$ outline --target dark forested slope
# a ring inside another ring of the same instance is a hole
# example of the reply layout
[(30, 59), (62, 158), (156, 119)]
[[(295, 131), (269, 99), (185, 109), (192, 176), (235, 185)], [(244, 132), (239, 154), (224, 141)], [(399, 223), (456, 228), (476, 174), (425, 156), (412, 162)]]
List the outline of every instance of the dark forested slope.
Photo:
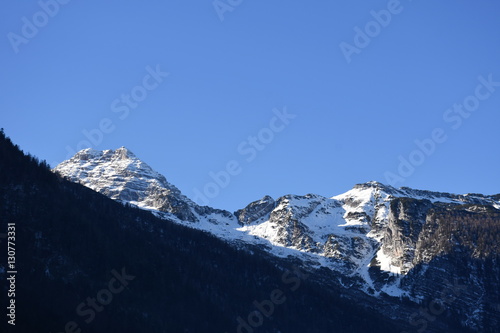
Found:
[[(376, 313), (371, 313), (343, 298), (337, 292), (325, 289), (311, 281), (303, 272), (295, 271), (291, 262), (271, 258), (255, 249), (251, 252), (237, 249), (205, 233), (187, 228), (156, 218), (150, 213), (130, 207), (126, 207), (80, 185), (65, 181), (50, 171), (47, 164), (24, 154), (1, 131), (0, 138), (0, 231), (5, 236), (8, 223), (16, 223), (16, 267), (17, 271), (15, 292), (16, 312), (15, 326), (7, 324), (7, 317), (2, 313), (1, 332), (238, 332), (264, 332), (389, 332), (399, 330)], [(7, 243), (5, 238), (1, 238), (0, 283), (2, 296), (8, 293)], [(6, 314), (8, 298), (1, 296), (1, 307)], [(259, 307), (261, 312), (252, 312)]]

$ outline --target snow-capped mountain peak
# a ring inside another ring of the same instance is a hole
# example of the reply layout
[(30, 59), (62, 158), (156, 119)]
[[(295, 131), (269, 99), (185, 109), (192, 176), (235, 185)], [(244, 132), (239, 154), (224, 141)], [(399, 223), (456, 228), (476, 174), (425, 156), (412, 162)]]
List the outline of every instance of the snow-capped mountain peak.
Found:
[(63, 162), (54, 168), (55, 172), (72, 181), (80, 183), (115, 200), (132, 204), (141, 208), (165, 213), (167, 217), (182, 221), (197, 222), (203, 217), (214, 213), (222, 215), (225, 219), (233, 217), (227, 212), (199, 206), (182, 194), (178, 188), (168, 182), (165, 177), (152, 169), (149, 165), (137, 158), (135, 154), (124, 146), (115, 150), (109, 150), (99, 151), (91, 149), (85, 149), (77, 153), (70, 159)]
[(500, 197), (477, 194), (459, 195), (406, 188), (396, 188), (373, 181), (356, 185), (350, 190), (342, 194), (328, 198), (313, 194), (301, 195), (286, 195), (276, 199), (266, 196), (233, 213), (198, 205), (184, 195), (162, 175), (155, 171), (125, 147), (114, 150), (97, 151), (90, 149), (82, 150), (70, 159), (59, 164), (54, 171), (74, 182), (78, 182), (113, 199), (153, 211), (158, 216), (195, 228), (210, 232), (223, 239), (232, 242), (237, 241), (262, 246), (274, 255), (286, 257), (290, 255), (301, 257), (313, 265), (326, 267), (354, 279), (361, 289), (371, 293), (384, 292), (399, 296), (402, 292), (397, 285), (399, 280), (389, 279), (384, 274), (405, 275), (415, 266), (431, 258), (443, 248), (437, 248), (430, 252), (421, 245), (429, 241), (429, 229), (435, 228), (435, 212), (444, 211), (467, 205), (470, 212), (480, 212), (485, 210), (484, 206), (496, 210), (500, 208)]

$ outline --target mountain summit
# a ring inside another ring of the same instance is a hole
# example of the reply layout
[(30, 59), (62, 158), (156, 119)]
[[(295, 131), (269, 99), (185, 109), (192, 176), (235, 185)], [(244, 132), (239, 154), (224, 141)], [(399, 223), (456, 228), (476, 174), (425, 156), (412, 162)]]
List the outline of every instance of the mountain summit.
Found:
[(120, 202), (132, 204), (144, 209), (166, 213), (168, 217), (182, 221), (197, 222), (203, 217), (214, 214), (225, 219), (233, 217), (231, 213), (206, 207), (201, 207), (182, 194), (178, 188), (168, 182), (164, 176), (153, 170), (150, 166), (139, 159), (128, 148), (122, 147), (118, 149), (99, 151), (91, 149), (85, 149), (77, 153), (70, 159), (60, 164), (53, 170), (71, 181), (80, 183), (100, 193)]
[[(358, 184), (345, 193), (329, 198), (314, 194), (300, 195), (285, 195), (276, 199), (266, 196), (233, 213), (198, 205), (184, 195), (164, 177), (139, 159), (129, 150), (123, 147), (116, 150), (97, 151), (90, 149), (81, 150), (72, 158), (59, 164), (53, 171), (74, 182), (78, 182), (113, 199), (149, 210), (161, 218), (211, 233), (232, 244), (247, 244), (258, 247), (277, 257), (296, 258), (313, 268), (327, 268), (331, 271), (329, 279), (347, 288), (354, 288), (374, 297), (385, 295), (408, 297), (416, 301), (433, 296), (437, 288), (444, 288), (449, 278), (445, 272), (462, 267), (464, 262), (469, 265), (467, 273), (463, 275), (463, 283), (474, 284), (467, 290), (467, 297), (473, 298), (480, 294), (499, 296), (492, 288), (500, 288), (500, 282), (494, 278), (486, 277), (475, 266), (483, 264), (476, 260), (493, 260), (500, 252), (500, 195), (465, 194), (461, 195), (404, 188), (396, 188), (376, 182)], [(465, 320), (477, 323), (485, 318), (465, 305), (456, 304), (458, 312), (463, 311)], [(494, 271), (491, 276), (500, 276), (500, 268), (496, 265)], [(497, 301), (482, 299), (488, 306)]]

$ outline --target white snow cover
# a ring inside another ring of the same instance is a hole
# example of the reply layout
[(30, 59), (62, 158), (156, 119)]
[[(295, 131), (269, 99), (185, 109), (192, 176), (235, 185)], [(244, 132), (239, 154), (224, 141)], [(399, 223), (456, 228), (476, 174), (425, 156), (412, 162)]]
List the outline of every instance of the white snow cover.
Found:
[[(394, 266), (392, 258), (383, 252), (382, 247), (384, 231), (388, 220), (389, 204), (392, 199), (398, 197), (408, 197), (439, 202), (462, 204), (479, 200), (490, 200), (492, 205), (500, 208), (500, 203), (491, 198), (478, 195), (456, 195), (403, 188), (398, 189), (375, 182), (359, 184), (345, 193), (329, 198), (311, 194), (303, 196), (289, 195), (277, 199), (272, 211), (249, 224), (238, 223), (236, 216), (226, 212), (211, 210), (206, 213), (200, 213), (200, 207), (184, 195), (161, 175), (139, 159), (128, 149), (122, 147), (116, 150), (97, 151), (90, 149), (82, 150), (70, 159), (59, 164), (54, 171), (71, 180), (82, 184), (115, 200), (124, 201), (154, 212), (158, 216), (190, 227), (207, 231), (229, 242), (238, 241), (261, 245), (277, 256), (284, 257), (290, 256), (302, 257), (318, 267), (325, 266), (350, 276), (356, 276), (365, 281), (365, 290), (375, 287), (368, 270), (371, 263), (378, 262), (381, 270), (396, 275), (401, 274), (401, 267)], [(186, 209), (196, 217), (196, 222), (181, 220), (165, 204), (165, 196), (172, 196), (186, 204)], [(392, 295), (398, 296), (404, 293), (397, 285), (397, 278), (395, 283), (386, 285), (380, 290)]]

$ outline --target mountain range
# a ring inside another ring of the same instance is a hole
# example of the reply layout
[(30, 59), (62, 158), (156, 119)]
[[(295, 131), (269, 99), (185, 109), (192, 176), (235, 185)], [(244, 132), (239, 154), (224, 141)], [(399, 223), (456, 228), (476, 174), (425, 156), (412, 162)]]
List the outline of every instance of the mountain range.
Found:
[[(252, 244), (277, 257), (299, 259), (307, 268), (329, 270), (328, 283), (359, 291), (374, 299), (385, 297), (406, 298), (410, 301), (420, 303), (430, 300), (445, 306), (440, 297), (436, 302), (436, 295), (454, 285), (462, 286), (453, 302), (447, 306), (460, 314), (460, 321), (464, 326), (481, 330), (490, 322), (500, 327), (499, 314), (500, 270), (498, 264), (500, 240), (500, 195), (465, 194), (459, 195), (406, 188), (396, 188), (376, 182), (357, 184), (348, 192), (328, 198), (313, 194), (299, 195), (288, 194), (278, 198), (266, 196), (235, 212), (230, 212), (196, 204), (124, 146), (115, 150), (98, 151), (86, 148), (52, 170), (67, 180), (79, 183), (112, 199), (148, 210), (160, 218), (192, 228), (208, 232), (236, 247)], [(417, 312), (413, 319), (417, 329), (427, 325), (428, 318)], [(466, 273), (458, 274), (466, 267)]]
[[(496, 332), (500, 324), (500, 195), (465, 194), (461, 195), (393, 187), (376, 182), (358, 184), (345, 193), (328, 198), (314, 194), (298, 195), (289, 194), (276, 198), (265, 196), (234, 212), (198, 205), (126, 148), (101, 151), (86, 149), (51, 170), (48, 164), (22, 152), (2, 131), (0, 137), (0, 232), (15, 223), (17, 275), (15, 284), (16, 326), (1, 322), (2, 332), (235, 332), (240, 333), (273, 332)], [(0, 281), (9, 281), (7, 263), (0, 259)], [(12, 285), (0, 283), (2, 294), (7, 294)], [(1, 308), (8, 308), (7, 299), (2, 297)]]

